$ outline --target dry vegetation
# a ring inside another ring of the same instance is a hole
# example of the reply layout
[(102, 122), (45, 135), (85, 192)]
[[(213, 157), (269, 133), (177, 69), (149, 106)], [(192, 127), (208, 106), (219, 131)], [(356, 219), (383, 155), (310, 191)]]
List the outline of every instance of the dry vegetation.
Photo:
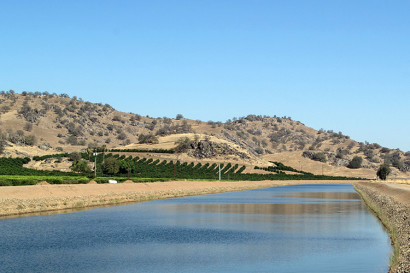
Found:
[[(253, 166), (268, 166), (270, 161), (280, 161), (294, 168), (318, 174), (334, 175), (355, 176), (374, 178), (377, 169), (381, 163), (386, 162), (394, 166), (391, 177), (409, 177), (410, 161), (410, 153), (386, 148), (376, 144), (360, 143), (353, 140), (339, 132), (321, 130), (317, 131), (287, 117), (274, 117), (250, 115), (222, 122), (192, 120), (184, 118), (180, 115), (176, 119), (166, 117), (160, 118), (144, 117), (137, 114), (119, 112), (107, 104), (84, 102), (79, 98), (42, 92), (16, 94), (12, 91), (0, 93), (0, 153), (4, 156), (21, 157), (77, 151), (90, 147), (106, 145), (107, 148), (130, 149), (174, 149), (185, 137), (184, 150), (179, 154), (144, 154), (154, 158), (195, 162), (231, 162), (248, 166), (246, 172), (254, 172)], [(363, 159), (358, 169), (350, 165), (355, 156)], [(43, 168), (53, 168), (49, 165), (43, 164)], [(66, 169), (57, 165), (58, 169)]]

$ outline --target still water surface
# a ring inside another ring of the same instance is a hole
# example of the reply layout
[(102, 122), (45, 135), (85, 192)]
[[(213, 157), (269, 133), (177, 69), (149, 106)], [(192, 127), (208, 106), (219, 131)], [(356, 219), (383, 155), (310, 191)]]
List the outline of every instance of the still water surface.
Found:
[(0, 272), (387, 272), (390, 243), (388, 236), (376, 218), (368, 210), (351, 185), (300, 185), (172, 199), (154, 201), (122, 206), (95, 209), (74, 213), (6, 219), (0, 219)]

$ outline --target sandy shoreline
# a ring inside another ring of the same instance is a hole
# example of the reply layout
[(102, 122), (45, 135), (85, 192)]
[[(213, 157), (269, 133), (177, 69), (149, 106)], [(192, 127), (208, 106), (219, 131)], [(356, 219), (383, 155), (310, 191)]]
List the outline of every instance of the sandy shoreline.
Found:
[(277, 186), (299, 184), (349, 184), (357, 181), (309, 181), (246, 181), (224, 182), (214, 181), (210, 182), (204, 181), (176, 181), (166, 182), (119, 184), (82, 184), (58, 185), (14, 186), (0, 187), (0, 216), (23, 215), (48, 211), (53, 211), (122, 204), (123, 203), (138, 202), (150, 200), (195, 195), (263, 188)]

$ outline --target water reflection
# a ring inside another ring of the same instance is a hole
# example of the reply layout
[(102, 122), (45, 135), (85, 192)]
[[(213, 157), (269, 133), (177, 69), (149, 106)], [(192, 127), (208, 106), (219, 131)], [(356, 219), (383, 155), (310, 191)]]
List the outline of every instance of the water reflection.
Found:
[(294, 198), (298, 198), (319, 199), (326, 199), (322, 201), (327, 201), (327, 199), (339, 200), (360, 200), (360, 199), (359, 195), (355, 192), (290, 192), (288, 193), (273, 193), (272, 195), (273, 197)]
[(360, 200), (351, 185), (308, 185), (304, 186), (293, 186), (153, 201), (123, 206), (96, 209), (67, 214), (7, 219), (0, 219), (0, 272), (388, 272), (388, 255), (390, 246), (388, 238), (377, 219), (371, 214)]
[(362, 204), (359, 202), (346, 203), (334, 202), (328, 202), (323, 204), (319, 203), (297, 204), (299, 203), (291, 204), (252, 204), (202, 204), (180, 205), (168, 206), (167, 209), (170, 210), (180, 211), (192, 213), (224, 213), (247, 214), (288, 215), (311, 214), (319, 214), (323, 215), (327, 214), (344, 213), (353, 213), (362, 208)]

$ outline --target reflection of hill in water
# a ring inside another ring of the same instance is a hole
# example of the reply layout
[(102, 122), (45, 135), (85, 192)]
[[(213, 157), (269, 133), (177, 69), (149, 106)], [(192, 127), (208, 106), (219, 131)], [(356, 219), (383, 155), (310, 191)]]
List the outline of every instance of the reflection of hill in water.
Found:
[(273, 197), (294, 198), (298, 198), (329, 199), (334, 199), (338, 200), (343, 199), (353, 199), (357, 200), (360, 199), (358, 194), (354, 192), (292, 192), (288, 193), (274, 193)]
[[(280, 203), (245, 203), (211, 204), (179, 204), (169, 207), (170, 209), (181, 210), (193, 213), (224, 213), (247, 214), (271, 214), (284, 215), (307, 214), (334, 214), (339, 213), (342, 211), (349, 214), (363, 209), (363, 205), (356, 193), (340, 192), (294, 192), (287, 194), (280, 193), (277, 195), (275, 194), (274, 198), (284, 198)], [(298, 201), (297, 199), (303, 199)]]

